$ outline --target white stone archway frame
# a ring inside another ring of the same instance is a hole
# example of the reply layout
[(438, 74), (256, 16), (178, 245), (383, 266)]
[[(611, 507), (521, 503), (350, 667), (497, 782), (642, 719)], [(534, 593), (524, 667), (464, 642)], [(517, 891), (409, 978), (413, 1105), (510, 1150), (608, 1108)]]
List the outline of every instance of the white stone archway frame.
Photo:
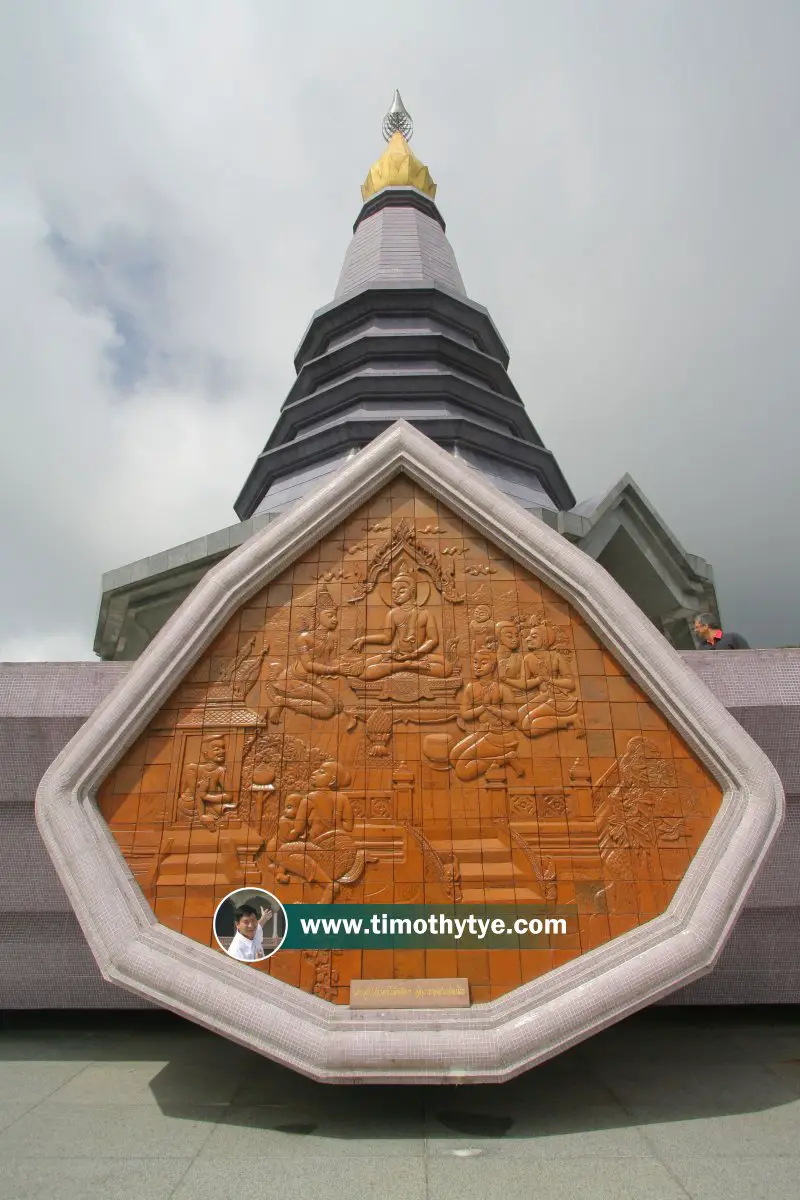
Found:
[[(783, 817), (782, 784), (769, 760), (602, 567), (405, 422), (398, 422), (345, 465), (324, 487), (232, 553), (204, 577), (119, 685), (86, 722), (43, 777), (36, 798), (37, 824), (104, 978), (308, 1076), (328, 1082), (498, 1082), (515, 1076), (710, 970)], [(488, 1004), (465, 1010), (366, 1012), (336, 1006), (229, 959), (157, 923), (93, 799), (99, 786), (236, 609), (400, 472), (407, 474), (569, 601), (694, 750), (725, 790), (722, 807), (665, 914)]]

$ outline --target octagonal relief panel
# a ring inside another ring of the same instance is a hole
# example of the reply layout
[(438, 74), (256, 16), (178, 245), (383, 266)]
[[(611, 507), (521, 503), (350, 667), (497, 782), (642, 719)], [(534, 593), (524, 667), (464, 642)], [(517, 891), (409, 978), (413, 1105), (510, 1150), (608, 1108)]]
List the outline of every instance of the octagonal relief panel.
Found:
[[(601, 567), (406, 423), (397, 422), (300, 503), (209, 572), (126, 676), (48, 769), (37, 791), (36, 816), (43, 839), (105, 978), (319, 1080), (355, 1082), (495, 1081), (510, 1078), (705, 972), (713, 965), (784, 814), (781, 784), (771, 763)], [(211, 932), (214, 908), (223, 895), (241, 887), (265, 887), (291, 905), (447, 905), (465, 914), (495, 903), (533, 906), (568, 917), (566, 932), (505, 949), (296, 951), (287, 947), (253, 967), (222, 953)], [(472, 1008), (364, 1013), (347, 1006), (352, 979), (465, 976), (470, 980)]]
[(218, 901), (237, 887), (266, 887), (288, 907), (295, 903), (452, 904), (474, 910), (485, 904), (535, 904), (567, 916), (568, 931), (535, 949), (282, 951), (255, 968), (335, 1004), (347, 1004), (351, 978), (468, 977), (473, 1004), (489, 1002), (664, 914), (721, 805), (721, 789), (687, 744), (567, 601), (420, 485), (399, 474), (236, 611), (97, 791), (99, 808), (158, 921), (206, 947), (217, 948), (211, 923)]

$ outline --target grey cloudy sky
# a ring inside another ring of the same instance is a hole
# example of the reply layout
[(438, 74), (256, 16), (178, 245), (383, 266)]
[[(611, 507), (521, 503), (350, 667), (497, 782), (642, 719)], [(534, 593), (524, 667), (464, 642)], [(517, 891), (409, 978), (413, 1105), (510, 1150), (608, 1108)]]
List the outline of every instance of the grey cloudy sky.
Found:
[(380, 120), (398, 85), (416, 123), (414, 147), (439, 185), (438, 198), (469, 294), (489, 308), (511, 351), (511, 374), (545, 443), (555, 452), (579, 500), (631, 473), (686, 547), (714, 564), (723, 618), (757, 645), (800, 643), (800, 537), (796, 523), (800, 442), (798, 312), (800, 269), (800, 4), (729, 0), (574, 3), (346, 0), (339, 4), (240, 0), (146, 0), (112, 5), (106, 0), (9, 0), (0, 20), (0, 373), (2, 379), (0, 659), (90, 658), (102, 572), (234, 522), (232, 504), (292, 382), (292, 354), (314, 309), (331, 300), (368, 167), (381, 151)]

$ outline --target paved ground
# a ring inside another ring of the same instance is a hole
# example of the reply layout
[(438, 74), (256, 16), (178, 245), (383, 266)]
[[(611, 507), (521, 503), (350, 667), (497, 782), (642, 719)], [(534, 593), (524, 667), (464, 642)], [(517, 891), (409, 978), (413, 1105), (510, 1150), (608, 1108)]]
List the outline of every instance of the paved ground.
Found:
[(796, 1200), (800, 1195), (800, 1010), (660, 1010), (643, 1013), (512, 1083), (497, 1087), (334, 1088), (313, 1083), (164, 1014), (6, 1016), (0, 1028), (0, 1200), (169, 1200), (248, 1200), (252, 1197), (301, 1200), (484, 1200), (629, 1200)]

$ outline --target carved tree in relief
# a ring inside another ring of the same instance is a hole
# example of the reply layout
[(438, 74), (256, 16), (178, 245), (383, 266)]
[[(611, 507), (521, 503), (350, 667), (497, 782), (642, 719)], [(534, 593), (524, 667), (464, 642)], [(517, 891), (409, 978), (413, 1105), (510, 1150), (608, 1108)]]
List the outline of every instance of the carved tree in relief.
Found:
[[(682, 818), (668, 818), (662, 815), (667, 790), (675, 787), (676, 781), (672, 761), (665, 758), (653, 741), (643, 736), (630, 738), (625, 752), (600, 780), (595, 789), (595, 810), (597, 815), (601, 853), (608, 869), (617, 875), (625, 872), (629, 854), (637, 856), (652, 866), (652, 854), (657, 845), (675, 843), (682, 838), (684, 830)], [(609, 790), (609, 784), (615, 780), (617, 785)]]

